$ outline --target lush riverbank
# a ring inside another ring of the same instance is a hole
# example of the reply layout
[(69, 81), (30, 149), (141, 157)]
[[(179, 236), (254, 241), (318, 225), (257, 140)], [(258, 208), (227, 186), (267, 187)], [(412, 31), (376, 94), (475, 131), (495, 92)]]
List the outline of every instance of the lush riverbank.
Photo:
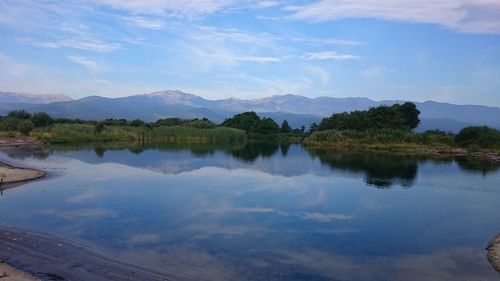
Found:
[(416, 133), (406, 130), (395, 130), (379, 129), (377, 130), (358, 131), (352, 130), (332, 130), (316, 131), (303, 140), (303, 144), (309, 148), (351, 149), (360, 150), (372, 150), (404, 153), (413, 154), (436, 155), (469, 156), (491, 161), (500, 161), (500, 149), (495, 146), (484, 148), (476, 144), (465, 146), (455, 143), (456, 135), (449, 133), (435, 131), (431, 131), (423, 133)]
[(55, 124), (54, 126), (33, 130), (30, 135), (45, 143), (56, 144), (62, 144), (98, 142), (140, 142), (155, 141), (174, 142), (197, 143), (212, 143), (216, 142), (223, 143), (241, 143), (246, 141), (246, 135), (243, 131), (236, 129), (224, 127), (204, 128), (194, 128), (183, 126), (160, 126), (152, 128), (142, 127), (120, 126), (105, 126), (101, 131), (96, 131), (94, 125), (86, 124)]

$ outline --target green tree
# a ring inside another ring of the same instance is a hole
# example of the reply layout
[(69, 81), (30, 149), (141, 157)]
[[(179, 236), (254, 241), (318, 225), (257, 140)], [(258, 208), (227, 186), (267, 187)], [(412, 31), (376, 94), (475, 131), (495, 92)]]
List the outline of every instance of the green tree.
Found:
[(31, 118), (31, 120), (34, 126), (38, 128), (39, 127), (45, 127), (51, 125), (53, 122), (53, 120), (47, 113), (43, 112), (38, 112), (40, 113), (35, 113)]
[(8, 113), (8, 117), (19, 119), (29, 119), (31, 118), (31, 114), (28, 112), (24, 110), (13, 110)]
[(500, 131), (486, 126), (471, 126), (464, 128), (456, 135), (455, 140), (456, 143), (462, 146), (478, 146), (484, 148), (491, 148), (500, 147)]
[(288, 123), (287, 119), (286, 121), (285, 119), (282, 123), (280, 130), (280, 133), (291, 133), (292, 131), (292, 129)]
[(15, 118), (9, 117), (5, 117), (4, 119), (3, 117), (0, 123), (0, 130), (7, 131), (13, 131), (17, 130), (17, 125), (19, 121), (20, 120)]
[(139, 119), (135, 119), (129, 122), (130, 126), (135, 127), (139, 127), (145, 125), (145, 122)]
[(386, 129), (411, 130), (417, 127), (420, 121), (419, 118), (420, 111), (417, 110), (415, 105), (408, 102), (402, 105), (396, 104), (389, 106), (382, 106), (370, 108), (369, 110), (337, 113), (329, 117), (323, 118), (318, 126), (318, 131), (331, 129), (364, 131), (372, 129)]
[(249, 131), (253, 131), (257, 126), (260, 120), (260, 117), (254, 112), (246, 112), (239, 114), (235, 115), (231, 118), (226, 119), (221, 125), (223, 126), (235, 128), (243, 130), (249, 132)]
[(417, 127), (419, 125), (420, 121), (419, 117), (420, 111), (417, 109), (415, 104), (410, 102), (407, 102), (402, 105), (401, 105), (399, 109), (402, 114), (405, 121), (405, 124), (408, 128), (413, 129)]
[(29, 134), (34, 127), (33, 123), (29, 120), (20, 120), (17, 124), (17, 131), (18, 131), (24, 135), (29, 135)]
[(105, 126), (103, 122), (99, 122), (95, 125), (94, 129), (94, 133), (98, 134), (104, 131), (105, 130)]
[(280, 132), (280, 128), (278, 124), (271, 118), (263, 118), (257, 125), (253, 131), (256, 133), (263, 134), (273, 134), (278, 133)]

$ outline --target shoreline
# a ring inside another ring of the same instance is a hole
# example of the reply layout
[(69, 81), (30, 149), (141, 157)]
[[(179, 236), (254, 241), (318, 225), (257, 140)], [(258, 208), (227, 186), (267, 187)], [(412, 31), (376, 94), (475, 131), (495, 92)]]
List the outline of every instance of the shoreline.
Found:
[(305, 148), (314, 149), (354, 149), (360, 151), (370, 151), (416, 155), (442, 156), (459, 157), (469, 157), (480, 160), (496, 163), (500, 163), (500, 151), (494, 150), (488, 150), (470, 151), (464, 148), (448, 147), (442, 147), (438, 146), (434, 147), (417, 145), (397, 144), (366, 144), (344, 143), (325, 143), (311, 142), (302, 144)]
[(0, 137), (0, 147), (19, 146), (26, 146), (39, 145), (40, 143), (37, 139), (30, 137)]
[(65, 239), (49, 234), (12, 228), (1, 227), (0, 232), (0, 261), (15, 269), (23, 271), (41, 280), (97, 280), (119, 281), (124, 280), (159, 280), (195, 280), (195, 278), (178, 274), (159, 271), (143, 267), (114, 259), (111, 254), (83, 242)]
[(46, 173), (42, 171), (34, 169), (13, 166), (2, 161), (0, 161), (0, 188), (2, 188), (2, 185), (7, 185), (17, 183), (22, 183), (44, 177)]
[[(3, 188), (2, 185), (9, 184), (22, 183), (44, 177), (46, 173), (40, 170), (29, 168), (19, 167), (9, 164), (5, 162), (0, 159), (0, 188)], [(23, 137), (3, 138), (0, 137), (0, 147), (18, 147), (20, 146), (27, 147), (39, 145), (39, 142), (32, 138), (27, 137)]]
[(488, 259), (491, 264), (491, 265), (496, 271), (500, 273), (500, 233), (493, 237), (489, 244), (487, 248), (488, 252), (487, 255)]

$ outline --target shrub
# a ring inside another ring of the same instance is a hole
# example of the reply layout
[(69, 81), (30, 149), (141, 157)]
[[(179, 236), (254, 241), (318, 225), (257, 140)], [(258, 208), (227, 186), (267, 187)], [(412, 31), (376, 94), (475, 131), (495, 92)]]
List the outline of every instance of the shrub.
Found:
[(456, 135), (455, 140), (456, 143), (462, 146), (470, 147), (473, 146), (477, 146), (483, 148), (496, 148), (500, 147), (500, 131), (486, 126), (471, 126), (464, 128)]
[(29, 135), (30, 131), (34, 129), (34, 126), (32, 122), (28, 120), (20, 120), (17, 124), (17, 131), (18, 131), (24, 135)]
[(45, 127), (51, 125), (53, 122), (53, 120), (47, 113), (43, 112), (38, 112), (40, 113), (35, 113), (31, 118), (31, 120), (34, 126), (38, 128), (41, 127)]
[(11, 111), (8, 113), (8, 117), (20, 119), (29, 119), (31, 116), (32, 115), (28, 112), (24, 110), (13, 110), (15, 111)]
[(94, 133), (98, 134), (104, 131), (105, 129), (104, 123), (102, 122), (97, 123), (94, 127)]

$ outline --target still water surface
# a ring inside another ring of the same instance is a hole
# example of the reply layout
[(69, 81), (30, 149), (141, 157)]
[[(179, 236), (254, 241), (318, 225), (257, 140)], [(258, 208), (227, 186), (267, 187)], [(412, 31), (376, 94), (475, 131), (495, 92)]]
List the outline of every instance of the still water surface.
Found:
[(500, 166), (459, 158), (434, 159), (379, 153), (319, 150), (308, 151), (298, 145), (285, 146), (251, 143), (243, 147), (178, 146), (168, 145), (121, 149), (56, 147), (49, 150), (3, 149), (0, 153), (0, 159), (11, 163), (41, 168), (50, 173), (46, 179), (5, 190), (0, 198), (0, 226), (17, 226), (84, 240), (107, 250), (115, 257), (152, 268), (195, 276), (201, 280), (500, 280), (500, 275), (490, 268), (484, 249), (491, 237), (500, 231)]

